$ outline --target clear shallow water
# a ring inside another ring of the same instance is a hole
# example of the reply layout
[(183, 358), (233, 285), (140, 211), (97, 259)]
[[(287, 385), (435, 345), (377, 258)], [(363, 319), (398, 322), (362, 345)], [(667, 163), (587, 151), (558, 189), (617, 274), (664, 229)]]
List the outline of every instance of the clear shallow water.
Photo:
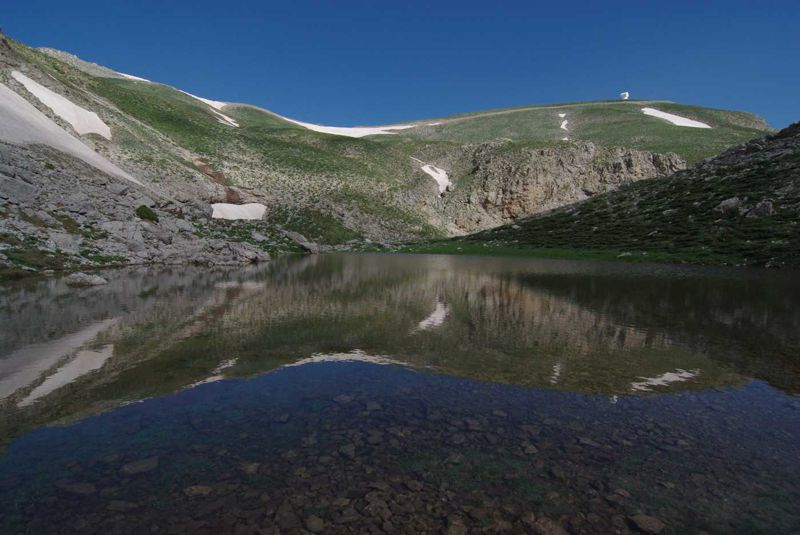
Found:
[(327, 532), (424, 532), (476, 530), (531, 532), (557, 526), (574, 533), (637, 532), (637, 514), (658, 518), (665, 533), (797, 532), (800, 528), (800, 345), (799, 278), (785, 273), (544, 261), (410, 256), (329, 256), (278, 262), (262, 269), (226, 271), (204, 269), (110, 272), (108, 287), (75, 291), (52, 279), (0, 289), (0, 429), (6, 449), (0, 461), (0, 532), (126, 533), (279, 532), (321, 527)]

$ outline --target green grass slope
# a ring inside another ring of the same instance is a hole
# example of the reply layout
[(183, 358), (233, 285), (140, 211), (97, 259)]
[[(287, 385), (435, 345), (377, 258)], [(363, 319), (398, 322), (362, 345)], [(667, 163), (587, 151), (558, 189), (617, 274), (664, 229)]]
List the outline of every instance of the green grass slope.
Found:
[[(715, 155), (730, 146), (764, 135), (769, 129), (761, 119), (750, 113), (711, 109), (672, 103), (665, 101), (599, 101), (495, 110), (481, 113), (455, 116), (439, 120), (441, 124), (404, 131), (403, 135), (411, 137), (474, 143), (505, 138), (515, 141), (532, 141), (546, 145), (555, 143), (567, 136), (572, 140), (590, 141), (599, 145), (624, 147), (661, 153), (674, 152), (690, 163)], [(645, 106), (710, 124), (711, 129), (688, 128), (674, 125), (665, 120), (645, 115), (641, 110)], [(568, 132), (559, 127), (563, 119), (568, 120)], [(562, 119), (558, 115), (562, 113), (567, 115)]]
[(800, 122), (782, 131), (729, 150), (716, 158), (668, 178), (640, 181), (588, 200), (506, 226), (478, 233), (462, 239), (426, 244), (407, 249), (421, 252), (442, 252), (597, 258), (622, 258), (630, 260), (658, 260), (721, 264), (782, 266), (800, 266)]

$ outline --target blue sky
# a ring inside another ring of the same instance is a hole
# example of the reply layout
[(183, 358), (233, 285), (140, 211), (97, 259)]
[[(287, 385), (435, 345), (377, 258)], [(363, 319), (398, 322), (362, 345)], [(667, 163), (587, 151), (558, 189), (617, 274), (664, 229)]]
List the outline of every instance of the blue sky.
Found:
[(492, 1), (306, 1), (266, 2), (235, 0), (151, 1), (3, 0), (0, 22), (7, 34), (30, 45), (55, 47), (127, 73), (166, 83), (208, 98), (257, 104), (296, 119), (334, 125), (378, 124), (517, 105), (615, 98), (620, 91), (629, 90), (634, 98), (661, 98), (683, 103), (756, 112), (778, 128), (800, 119), (800, 1), (652, 1), (576, 2)]

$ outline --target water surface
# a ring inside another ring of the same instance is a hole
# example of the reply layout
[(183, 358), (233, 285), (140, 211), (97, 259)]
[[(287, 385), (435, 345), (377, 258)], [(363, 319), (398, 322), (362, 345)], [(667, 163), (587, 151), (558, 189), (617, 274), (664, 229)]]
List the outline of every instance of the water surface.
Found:
[(798, 273), (557, 261), (425, 256), (344, 255), (298, 258), (247, 270), (196, 268), (108, 271), (109, 286), (75, 291), (56, 278), (0, 287), (0, 432), (5, 450), (0, 460), (0, 533), (285, 533), (304, 529), (331, 532), (533, 532), (562, 529), (572, 533), (631, 532), (659, 528), (664, 533), (787, 533), (800, 531), (800, 318)]

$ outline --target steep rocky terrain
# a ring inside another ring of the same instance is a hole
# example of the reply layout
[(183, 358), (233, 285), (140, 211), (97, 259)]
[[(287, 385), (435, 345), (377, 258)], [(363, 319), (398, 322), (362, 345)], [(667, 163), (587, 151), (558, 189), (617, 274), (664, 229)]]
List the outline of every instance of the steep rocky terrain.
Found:
[[(455, 236), (491, 228), (612, 190), (635, 180), (664, 177), (735, 142), (754, 138), (768, 130), (762, 120), (750, 114), (685, 106), (662, 101), (593, 102), (499, 110), (382, 127), (337, 128), (301, 123), (253, 106), (207, 100), (165, 85), (124, 74), (53, 49), (33, 49), (0, 35), (0, 269), (4, 277), (46, 270), (137, 263), (226, 263), (259, 261), (286, 251), (344, 249)], [(646, 105), (704, 124), (704, 128), (686, 128), (642, 112)]]
[(771, 266), (800, 265), (800, 122), (781, 131), (729, 149), (717, 157), (704, 160), (692, 168), (659, 180), (637, 182), (573, 205), (567, 206), (502, 227), (474, 234), (463, 240), (431, 244), (416, 250), (471, 250), (476, 246), (483, 252), (504, 251), (519, 254), (560, 250), (580, 252), (592, 251), (635, 260), (661, 259), (675, 261)]

